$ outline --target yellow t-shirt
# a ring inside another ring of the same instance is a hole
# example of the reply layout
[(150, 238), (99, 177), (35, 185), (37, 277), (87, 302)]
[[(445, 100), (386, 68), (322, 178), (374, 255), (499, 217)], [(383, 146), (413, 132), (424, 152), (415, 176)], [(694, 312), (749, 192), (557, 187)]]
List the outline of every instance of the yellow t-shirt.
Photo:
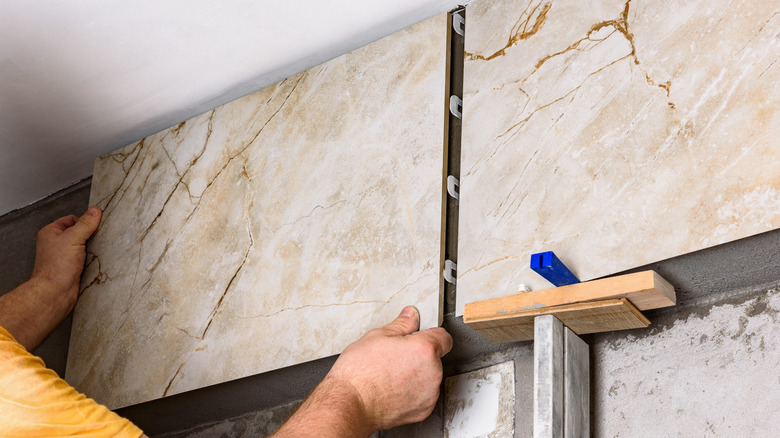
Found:
[(42, 359), (31, 354), (0, 326), (0, 437), (62, 437), (67, 436), (100, 438), (105, 437), (118, 437), (137, 438), (142, 435), (142, 431), (132, 423), (77, 391), (63, 380), (53, 371), (46, 368)]

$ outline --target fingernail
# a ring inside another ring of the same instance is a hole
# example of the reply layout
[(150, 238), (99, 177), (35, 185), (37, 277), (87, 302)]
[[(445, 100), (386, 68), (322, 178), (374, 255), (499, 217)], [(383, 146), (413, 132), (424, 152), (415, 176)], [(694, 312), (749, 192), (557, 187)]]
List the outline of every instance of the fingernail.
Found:
[(92, 216), (96, 216), (98, 215), (98, 211), (96, 207), (92, 207), (87, 210), (86, 214)]
[(412, 318), (416, 318), (417, 316), (417, 311), (415, 307), (413, 306), (406, 306), (402, 311), (400, 315), (401, 316), (409, 317)]
[(413, 306), (406, 306), (402, 311), (400, 315), (401, 316), (408, 317), (413, 319), (415, 323), (415, 327), (416, 326), (418, 330), (420, 325), (419, 316), (419, 311)]

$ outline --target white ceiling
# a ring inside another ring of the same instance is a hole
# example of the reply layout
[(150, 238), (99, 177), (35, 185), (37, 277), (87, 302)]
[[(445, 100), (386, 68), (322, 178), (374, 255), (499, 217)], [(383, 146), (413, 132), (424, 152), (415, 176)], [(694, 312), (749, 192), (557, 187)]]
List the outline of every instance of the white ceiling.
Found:
[(137, 2), (110, 0), (0, 0), (0, 211), (0, 215), (38, 200), (89, 176), (96, 157), (361, 46), (469, 1), (443, 0), (403, 0), (381, 1), (357, 0), (262, 0), (164, 0)]

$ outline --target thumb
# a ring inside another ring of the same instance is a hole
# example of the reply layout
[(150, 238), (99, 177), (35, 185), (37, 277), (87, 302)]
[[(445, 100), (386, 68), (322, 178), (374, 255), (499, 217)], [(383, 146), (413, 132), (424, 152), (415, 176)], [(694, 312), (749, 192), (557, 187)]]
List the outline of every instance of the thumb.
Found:
[(76, 238), (79, 244), (84, 244), (89, 237), (93, 234), (98, 227), (102, 216), (101, 210), (98, 207), (94, 206), (87, 210), (87, 212), (79, 218), (75, 224), (66, 231), (66, 233), (70, 234)]
[(389, 335), (402, 336), (411, 334), (419, 330), (420, 318), (419, 312), (417, 308), (413, 306), (408, 306), (403, 309), (398, 317), (392, 322), (384, 327), (385, 330), (390, 332)]

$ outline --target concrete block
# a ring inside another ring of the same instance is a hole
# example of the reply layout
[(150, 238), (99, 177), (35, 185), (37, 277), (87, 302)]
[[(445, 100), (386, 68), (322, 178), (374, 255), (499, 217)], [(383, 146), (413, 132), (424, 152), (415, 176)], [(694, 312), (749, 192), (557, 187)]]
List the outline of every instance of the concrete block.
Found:
[(445, 406), (444, 437), (453, 438), (510, 437), (514, 436), (515, 407), (515, 396), (514, 361), (509, 361), (489, 367), (450, 377), (445, 380)]

